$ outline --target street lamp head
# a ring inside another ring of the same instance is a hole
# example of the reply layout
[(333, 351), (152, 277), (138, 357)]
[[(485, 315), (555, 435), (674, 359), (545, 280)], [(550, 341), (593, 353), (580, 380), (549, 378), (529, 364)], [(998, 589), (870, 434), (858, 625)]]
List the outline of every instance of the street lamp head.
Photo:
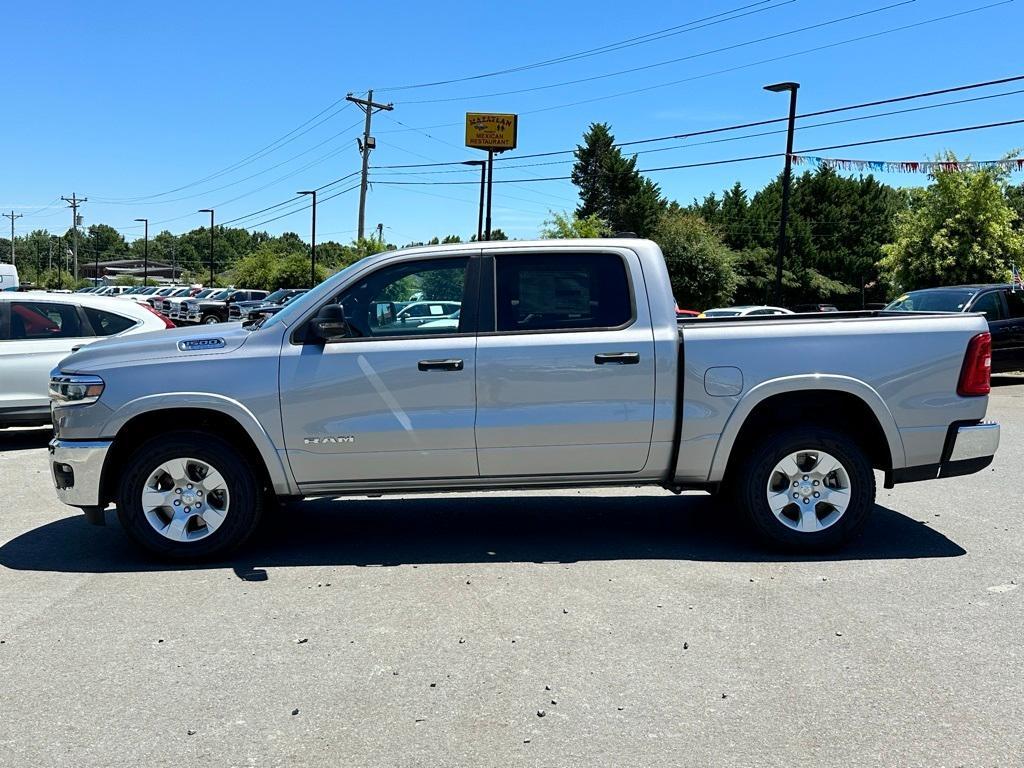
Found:
[(462, 161), (461, 165), (462, 164), (472, 166), (482, 166), (486, 164), (486, 160), (466, 160), (468, 161)]
[(295, 194), (300, 195), (314, 195), (316, 194), (316, 190), (306, 190), (304, 191), (299, 191)]
[(764, 86), (764, 90), (775, 92), (795, 91), (801, 87), (799, 83), (787, 81)]
[(215, 211), (212, 209), (199, 209), (198, 213), (199, 212), (206, 213), (212, 213)]
[(144, 218), (137, 218), (133, 220), (137, 222), (143, 222), (148, 223), (148, 219)]

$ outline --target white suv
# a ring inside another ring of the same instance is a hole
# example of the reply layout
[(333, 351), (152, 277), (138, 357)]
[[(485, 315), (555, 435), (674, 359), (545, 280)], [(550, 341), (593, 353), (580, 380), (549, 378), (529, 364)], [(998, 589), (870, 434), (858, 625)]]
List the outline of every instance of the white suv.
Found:
[(74, 349), (104, 337), (140, 333), (172, 327), (145, 305), (87, 294), (56, 294), (41, 292), (11, 293), (0, 293), (0, 382), (0, 428), (11, 426), (38, 426), (50, 423), (48, 388), (50, 371)]

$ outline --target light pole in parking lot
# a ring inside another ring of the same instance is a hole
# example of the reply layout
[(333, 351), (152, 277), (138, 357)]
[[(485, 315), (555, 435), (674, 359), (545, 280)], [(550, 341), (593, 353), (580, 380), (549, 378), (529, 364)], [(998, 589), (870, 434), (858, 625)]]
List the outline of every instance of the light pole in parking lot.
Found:
[(311, 238), (311, 275), (310, 288), (314, 287), (317, 283), (315, 275), (316, 257), (316, 222), (317, 190), (298, 191), (297, 195), (308, 195), (312, 196), (312, 215)]
[(210, 274), (210, 288), (214, 287), (214, 209), (200, 209), (198, 212), (210, 214), (210, 254), (209, 258)]
[[(146, 286), (148, 281), (148, 218), (138, 218), (134, 221), (144, 223), (144, 275), (143, 286)], [(98, 278), (98, 265), (97, 268), (97, 273), (96, 277)]]
[(776, 271), (774, 291), (775, 295), (774, 299), (776, 306), (781, 306), (782, 298), (782, 278), (784, 258), (787, 251), (787, 241), (786, 230), (788, 218), (791, 181), (791, 170), (796, 113), (797, 95), (799, 83), (787, 81), (764, 86), (765, 90), (778, 93), (788, 91), (790, 95), (790, 100), (787, 135), (787, 143), (782, 184), (782, 195), (780, 219), (780, 227), (776, 260)]

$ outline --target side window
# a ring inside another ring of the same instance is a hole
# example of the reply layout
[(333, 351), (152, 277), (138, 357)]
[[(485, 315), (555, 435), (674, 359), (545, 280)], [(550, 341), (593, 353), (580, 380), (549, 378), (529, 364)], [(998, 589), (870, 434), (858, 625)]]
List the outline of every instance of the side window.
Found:
[(461, 318), (460, 310), (464, 297), (469, 258), (447, 258), (404, 262), (378, 270), (342, 294), (339, 299), (354, 337), (378, 337), (460, 333), (468, 332)]
[(989, 322), (1000, 320), (1004, 319), (1003, 306), (998, 292), (992, 291), (981, 296), (973, 305), (970, 310), (972, 312), (980, 312), (984, 314)]
[(615, 328), (628, 323), (634, 314), (625, 263), (617, 254), (604, 254), (574, 254), (558, 255), (500, 254), (496, 256), (496, 327), (499, 332)]
[(83, 307), (85, 314), (96, 335), (101, 336), (108, 336), (123, 332), (136, 325), (138, 321), (128, 317), (90, 307)]
[(44, 302), (28, 302), (16, 301), (10, 303), (10, 338), (14, 340), (29, 339), (71, 338), (92, 335), (82, 330), (76, 307), (72, 305)]
[(1014, 318), (1024, 318), (1024, 290), (1015, 291), (1005, 291), (1004, 294), (1008, 307), (1009, 313), (1009, 317)]

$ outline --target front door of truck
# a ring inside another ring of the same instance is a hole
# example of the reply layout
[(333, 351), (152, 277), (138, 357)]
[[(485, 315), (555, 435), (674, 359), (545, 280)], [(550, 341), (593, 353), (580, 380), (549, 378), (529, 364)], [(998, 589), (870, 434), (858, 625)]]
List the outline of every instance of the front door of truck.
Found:
[(482, 477), (628, 473), (644, 468), (650, 450), (654, 417), (655, 367), (653, 331), (639, 259), (632, 251), (597, 250), (545, 253), (502, 249), (484, 260), (481, 285), (481, 323), (477, 351), (477, 447)]
[[(476, 358), (475, 303), (478, 258), (457, 255), (440, 258), (421, 257), (385, 265), (361, 278), (330, 301), (342, 305), (349, 330), (344, 338), (325, 344), (302, 338), (302, 325), (285, 341), (281, 359), (280, 386), (285, 445), (296, 481), (306, 490), (349, 482), (478, 477), (474, 431)], [(415, 297), (463, 307), (456, 319), (439, 313), (437, 319), (411, 325), (398, 322), (398, 312)]]

